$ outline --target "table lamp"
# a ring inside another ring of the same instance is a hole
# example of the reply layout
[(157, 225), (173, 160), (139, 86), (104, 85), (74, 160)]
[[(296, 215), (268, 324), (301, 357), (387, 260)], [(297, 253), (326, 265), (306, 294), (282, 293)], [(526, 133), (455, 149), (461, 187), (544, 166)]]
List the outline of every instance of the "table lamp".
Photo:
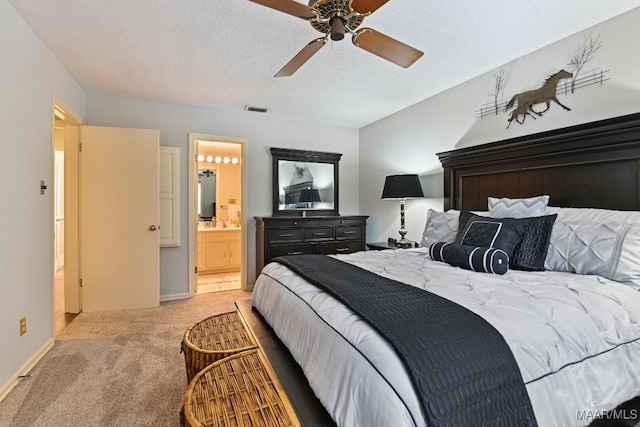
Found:
[(401, 174), (397, 175), (391, 175), (386, 177), (381, 199), (400, 199), (401, 226), (399, 232), (401, 239), (396, 243), (401, 247), (411, 247), (411, 242), (405, 238), (407, 231), (405, 227), (405, 199), (410, 198), (425, 197), (417, 174)]

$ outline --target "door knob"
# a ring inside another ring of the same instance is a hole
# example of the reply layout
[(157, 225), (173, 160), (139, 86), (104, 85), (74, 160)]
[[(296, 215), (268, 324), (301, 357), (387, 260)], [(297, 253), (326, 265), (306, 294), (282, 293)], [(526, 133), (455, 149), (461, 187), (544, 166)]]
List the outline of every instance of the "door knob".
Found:
[(149, 226), (148, 230), (151, 231), (155, 231), (157, 229), (155, 225), (150, 225), (152, 226)]

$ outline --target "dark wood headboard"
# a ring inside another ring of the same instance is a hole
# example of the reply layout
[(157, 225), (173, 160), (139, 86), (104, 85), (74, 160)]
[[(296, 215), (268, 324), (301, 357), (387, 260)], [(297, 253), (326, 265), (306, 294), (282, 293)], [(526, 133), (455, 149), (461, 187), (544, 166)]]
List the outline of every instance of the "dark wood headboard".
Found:
[(444, 169), (444, 209), (487, 210), (487, 196), (518, 198), (547, 194), (551, 196), (549, 205), (564, 207), (589, 207), (622, 210), (640, 210), (640, 113), (629, 115), (481, 145), (444, 152), (437, 154)]

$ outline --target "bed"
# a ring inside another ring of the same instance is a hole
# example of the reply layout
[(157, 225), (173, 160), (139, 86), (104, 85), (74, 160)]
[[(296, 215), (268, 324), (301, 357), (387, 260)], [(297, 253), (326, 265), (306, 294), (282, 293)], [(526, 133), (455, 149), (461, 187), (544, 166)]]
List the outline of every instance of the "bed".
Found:
[[(518, 366), (538, 426), (587, 425), (600, 416), (637, 417), (637, 412), (609, 412), (618, 405), (640, 395), (640, 277), (640, 211), (640, 115), (632, 115), (439, 154), (445, 173), (445, 210), (460, 219), (460, 210), (490, 212), (489, 198), (525, 199), (537, 195), (550, 195), (544, 215), (555, 215), (547, 259), (544, 271), (522, 271), (511, 269), (503, 275), (476, 272), (433, 260), (428, 247), (397, 251), (366, 251), (336, 257), (340, 261), (451, 300), (484, 319), (503, 336)], [(278, 262), (265, 266), (255, 285), (251, 301), (292, 354), (321, 402), (339, 426), (430, 426), (409, 370), (387, 339), (339, 300)], [(566, 235), (583, 243), (569, 247)], [(450, 225), (448, 240), (459, 227)]]

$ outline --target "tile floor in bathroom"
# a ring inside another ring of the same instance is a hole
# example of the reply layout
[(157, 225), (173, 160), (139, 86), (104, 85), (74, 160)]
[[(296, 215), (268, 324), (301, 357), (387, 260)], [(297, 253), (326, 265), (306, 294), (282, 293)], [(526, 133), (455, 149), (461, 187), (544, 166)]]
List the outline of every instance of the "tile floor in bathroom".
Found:
[(198, 274), (198, 282), (197, 293), (206, 293), (239, 289), (241, 288), (241, 281), (240, 272), (232, 272), (228, 273), (208, 274)]

